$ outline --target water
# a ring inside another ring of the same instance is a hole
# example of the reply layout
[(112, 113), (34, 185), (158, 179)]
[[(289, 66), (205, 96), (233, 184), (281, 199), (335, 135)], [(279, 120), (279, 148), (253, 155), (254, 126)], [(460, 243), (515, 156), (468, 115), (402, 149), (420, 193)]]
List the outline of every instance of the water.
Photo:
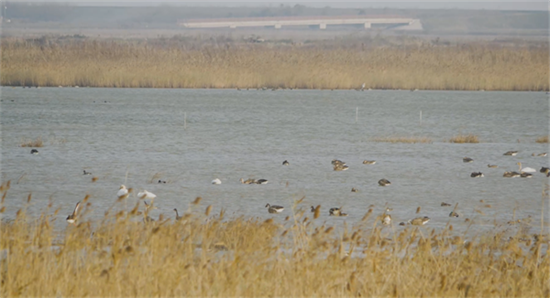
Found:
[[(52, 199), (56, 207), (60, 207), (58, 225), (65, 226), (64, 218), (71, 213), (75, 203), (90, 193), (93, 210), (88, 216), (100, 218), (116, 199), (116, 191), (122, 183), (136, 190), (130, 200), (132, 206), (138, 189), (146, 189), (158, 195), (152, 215), (174, 216), (173, 207), (183, 211), (198, 196), (202, 197), (200, 212), (208, 205), (212, 204), (214, 214), (224, 207), (230, 216), (240, 215), (282, 219), (291, 213), (292, 202), (306, 196), (301, 207), (322, 204), (322, 222), (357, 224), (371, 205), (375, 205), (374, 214), (382, 214), (385, 205), (391, 207), (394, 223), (425, 215), (431, 218), (429, 226), (441, 229), (450, 220), (456, 229), (467, 230), (466, 217), (474, 221), (471, 232), (509, 222), (515, 214), (516, 218), (533, 217), (533, 232), (540, 226), (541, 195), (548, 179), (538, 171), (531, 179), (501, 177), (504, 171), (518, 170), (517, 162), (536, 169), (549, 164), (548, 157), (532, 157), (532, 153), (548, 152), (548, 145), (534, 142), (537, 137), (548, 135), (549, 104), (547, 94), (534, 92), (336, 91), (302, 90), (268, 91), (145, 89), (48, 88), (29, 89), (3, 87), (1, 99), (2, 149), (2, 181), (11, 180), (11, 187), (6, 198), (4, 218), (12, 218), (31, 192), (33, 197), (29, 212), (35, 215)], [(414, 144), (374, 142), (374, 138), (387, 136), (430, 137), (434, 142)], [(45, 142), (38, 155), (30, 155), (30, 148), (20, 147), (22, 138), (33, 139), (40, 136)], [(480, 144), (454, 144), (447, 141), (459, 133), (479, 135)], [(328, 208), (341, 206), (350, 216), (343, 218), (328, 217)], [(349, 171), (334, 172), (330, 161), (337, 158), (349, 164)], [(239, 178), (269, 179), (268, 185), (242, 185)], [(265, 207), (267, 203), (286, 206), (283, 214), (270, 215)], [(451, 219), (448, 215), (457, 202), (460, 217)], [(384, 177), (393, 183), (387, 187), (379, 187), (377, 181)], [(484, 172), (484, 178), (469, 178), (473, 171)], [(502, 156), (508, 150), (519, 150), (518, 156)], [(376, 165), (362, 165), (364, 159), (377, 160)], [(462, 163), (462, 157), (473, 157), (474, 163)], [(222, 181), (221, 185), (209, 184), (216, 177)], [(451, 203), (453, 207), (441, 207), (441, 202)], [(486, 167), (488, 163), (499, 165), (495, 169)], [(281, 165), (284, 160), (290, 161), (289, 167)], [(92, 176), (99, 177), (95, 183), (90, 182)], [(351, 187), (358, 188), (358, 193), (351, 193)], [(83, 175), (84, 169), (94, 175)], [(159, 179), (168, 183), (158, 184)]]

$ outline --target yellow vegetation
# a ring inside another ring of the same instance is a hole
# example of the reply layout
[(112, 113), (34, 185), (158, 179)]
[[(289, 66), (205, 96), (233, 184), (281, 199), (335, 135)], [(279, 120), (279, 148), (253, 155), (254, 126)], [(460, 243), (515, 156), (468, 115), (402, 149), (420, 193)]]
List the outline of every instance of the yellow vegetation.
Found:
[(542, 136), (536, 139), (537, 144), (538, 143), (548, 143), (549, 141), (549, 136)]
[(44, 39), (40, 42), (32, 42), (19, 39), (4, 39), (1, 44), (2, 66), (1, 84), (5, 86), (55, 86), (190, 88), (259, 88), (358, 89), (364, 82), (366, 88), (387, 89), (480, 90), (549, 90), (548, 46), (506, 47), (481, 43), (446, 46), (416, 45), (365, 47), (341, 44), (324, 45), (320, 43), (299, 45), (277, 44), (251, 44), (234, 42), (217, 44), (188, 45), (185, 41), (171, 40), (132, 41), (92, 40), (62, 42)]
[(22, 139), (20, 145), (22, 147), (43, 147), (43, 142), (41, 137), (37, 137), (37, 138), (33, 140), (31, 139)]
[(470, 134), (466, 135), (464, 135), (460, 134), (451, 138), (449, 141), (452, 143), (479, 143), (479, 139), (477, 135)]
[(363, 221), (353, 227), (335, 227), (308, 216), (307, 208), (297, 204), (287, 220), (280, 220), (237, 217), (224, 220), (222, 211), (209, 217), (210, 207), (204, 213), (198, 198), (180, 220), (164, 219), (146, 223), (135, 207), (131, 212), (115, 208), (101, 220), (89, 220), (86, 214), (89, 204), (79, 216), (76, 225), (69, 225), (61, 234), (53, 228), (55, 221), (63, 218), (48, 207), (38, 219), (29, 219), (25, 206), (13, 221), (2, 221), (0, 228), (0, 278), (2, 282), (0, 297), (60, 296), (73, 297), (170, 296), (201, 297), (413, 297), (514, 297), (549, 297), (549, 281), (548, 235), (530, 235), (519, 232), (509, 238), (501, 228), (468, 239), (461, 233), (454, 233), (451, 225), (437, 232), (427, 227), (382, 228), (380, 217), (371, 219), (372, 209), (364, 216)]

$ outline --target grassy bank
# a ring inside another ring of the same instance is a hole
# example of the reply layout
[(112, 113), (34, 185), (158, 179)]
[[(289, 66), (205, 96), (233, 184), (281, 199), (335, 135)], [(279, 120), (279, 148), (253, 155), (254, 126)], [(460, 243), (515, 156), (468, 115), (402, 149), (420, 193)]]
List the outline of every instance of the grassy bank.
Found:
[(192, 46), (177, 40), (128, 42), (101, 40), (84, 39), (68, 42), (44, 39), (39, 42), (5, 39), (2, 44), (2, 67), (1, 84), (7, 86), (56, 86), (187, 88), (258, 88), (357, 89), (365, 82), (365, 88), (382, 89), (483, 90), (548, 90), (548, 46), (526, 47), (505, 47), (482, 43), (475, 43), (450, 46), (434, 46), (429, 44), (370, 47), (359, 44), (332, 44), (320, 43), (297, 45), (275, 43), (255, 44), (239, 42), (215, 43)]
[(360, 224), (353, 227), (337, 228), (322, 222), (318, 211), (311, 213), (299, 205), (285, 221), (238, 217), (223, 220), (223, 211), (217, 214), (196, 201), (179, 221), (160, 218), (155, 222), (145, 223), (137, 212), (138, 206), (127, 212), (116, 207), (101, 220), (88, 220), (85, 207), (75, 224), (60, 232), (53, 229), (54, 220), (64, 220), (55, 211), (45, 210), (37, 220), (26, 216), (25, 208), (19, 211), (15, 220), (0, 224), (0, 274), (2, 285), (0, 292), (2, 297), (36, 296), (103, 297), (148, 296), (225, 297), (353, 297), (468, 297), (548, 297), (550, 293), (548, 282), (549, 277), (548, 236), (525, 234), (527, 229), (519, 228), (510, 238), (508, 232), (524, 222), (518, 220), (467, 240), (462, 233), (454, 233), (451, 225), (437, 232), (428, 226), (383, 226), (380, 222), (382, 215), (368, 210)]

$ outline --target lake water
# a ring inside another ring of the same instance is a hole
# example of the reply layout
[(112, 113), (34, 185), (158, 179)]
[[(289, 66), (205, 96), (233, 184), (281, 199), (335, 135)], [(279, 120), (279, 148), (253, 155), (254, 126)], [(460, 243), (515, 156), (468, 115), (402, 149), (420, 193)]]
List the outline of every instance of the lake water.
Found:
[[(155, 89), (33, 88), (3, 88), (1, 96), (2, 153), (1, 181), (11, 180), (11, 187), (6, 198), (4, 218), (13, 218), (16, 211), (24, 204), (29, 193), (33, 196), (29, 212), (33, 215), (46, 206), (50, 197), (61, 210), (57, 224), (65, 227), (64, 219), (87, 193), (94, 210), (86, 216), (100, 218), (116, 199), (116, 193), (122, 183), (135, 190), (129, 201), (135, 203), (137, 190), (146, 189), (158, 195), (152, 216), (174, 217), (173, 207), (183, 211), (198, 196), (202, 196), (200, 211), (212, 204), (214, 214), (224, 207), (230, 216), (243, 215), (282, 220), (291, 213), (292, 201), (306, 196), (300, 207), (322, 204), (321, 222), (357, 224), (373, 203), (375, 214), (382, 214), (385, 205), (389, 206), (395, 224), (419, 216), (430, 216), (429, 227), (442, 228), (450, 221), (458, 229), (468, 229), (467, 217), (475, 224), (469, 229), (477, 231), (513, 220), (533, 216), (532, 232), (540, 229), (542, 191), (549, 180), (537, 170), (550, 164), (548, 158), (531, 155), (548, 151), (548, 144), (539, 144), (534, 140), (549, 133), (549, 102), (547, 94), (521, 92), (355, 91), (289, 90), (266, 91)], [(434, 142), (416, 144), (376, 142), (375, 138), (388, 137), (430, 137)], [(538, 171), (530, 178), (502, 178), (504, 171), (518, 171), (517, 161)], [(454, 144), (447, 141), (459, 133), (479, 135), (480, 144)], [(20, 146), (23, 138), (32, 139), (42, 137), (44, 144), (37, 155), (30, 154), (31, 148)], [(332, 171), (332, 159), (344, 160), (350, 169), (340, 172)], [(243, 185), (239, 178), (269, 179), (267, 185)], [(267, 203), (286, 206), (282, 214), (270, 215), (265, 207)], [(328, 208), (342, 206), (348, 217), (328, 217)], [(460, 218), (449, 218), (449, 213), (457, 202)], [(391, 186), (380, 187), (377, 182), (381, 177), (390, 180)], [(470, 173), (482, 171), (484, 178), (471, 178)], [(503, 156), (509, 150), (519, 150), (518, 156)], [(364, 159), (377, 160), (375, 165), (362, 165)], [(475, 159), (473, 163), (462, 163), (465, 156)], [(221, 185), (210, 184), (216, 177), (222, 181)], [(441, 207), (441, 202), (451, 203), (453, 207)], [(83, 175), (83, 170), (93, 172), (93, 176)], [(499, 168), (487, 168), (488, 163), (496, 164)], [(289, 167), (281, 165), (284, 160), (290, 161)], [(99, 177), (93, 184), (91, 176)], [(544, 213), (548, 210), (546, 199)]]

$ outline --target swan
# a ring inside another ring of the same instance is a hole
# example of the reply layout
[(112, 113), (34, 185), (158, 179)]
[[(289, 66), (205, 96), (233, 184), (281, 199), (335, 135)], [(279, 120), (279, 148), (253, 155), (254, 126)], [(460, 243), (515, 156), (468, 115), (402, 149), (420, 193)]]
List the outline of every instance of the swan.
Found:
[(378, 183), (381, 187), (382, 186), (390, 185), (392, 183), (388, 180), (383, 178), (384, 179), (379, 180)]
[(468, 157), (464, 157), (463, 160), (464, 163), (469, 163), (473, 162), (473, 159)]
[(415, 218), (409, 221), (410, 224), (415, 225), (424, 225), (431, 219), (427, 216), (423, 216), (425, 217), (421, 217)]
[(275, 205), (270, 205), (269, 203), (264, 207), (268, 208), (268, 212), (271, 213), (279, 213), (283, 211), (284, 209), (284, 207)]
[(213, 182), (210, 183), (215, 184), (221, 184), (222, 183), (220, 179), (217, 178), (211, 181)]
[(157, 196), (154, 194), (146, 190), (144, 190), (138, 193), (138, 198), (141, 199), (147, 199), (154, 200)]
[(519, 170), (520, 173), (532, 173), (536, 172), (536, 170), (532, 168), (528, 167), (522, 168), (522, 166), (521, 162), (518, 162)]
[(71, 224), (74, 224), (76, 222), (78, 213), (80, 208), (80, 200), (76, 205), (72, 213), (73, 214), (68, 215), (66, 219), (67, 222)]
[(129, 192), (125, 185), (121, 185), (119, 191), (117, 193), (117, 197), (120, 199), (124, 199), (128, 197), (128, 194)]

